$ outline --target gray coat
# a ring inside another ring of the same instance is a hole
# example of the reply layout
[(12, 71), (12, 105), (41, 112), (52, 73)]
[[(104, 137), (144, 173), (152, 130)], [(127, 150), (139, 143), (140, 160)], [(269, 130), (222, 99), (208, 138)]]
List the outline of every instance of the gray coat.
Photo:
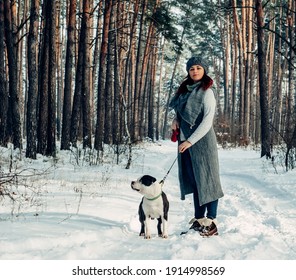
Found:
[[(219, 173), (219, 167), (217, 145), (215, 133), (213, 127), (212, 127), (206, 135), (189, 148), (195, 180), (198, 192), (199, 200), (199, 204), (202, 205), (220, 198), (224, 195), (222, 190)], [(196, 91), (194, 91), (190, 94), (175, 96), (169, 105), (176, 111), (180, 127), (186, 139), (192, 134), (201, 122), (203, 117), (203, 101), (205, 93), (201, 88)], [(184, 179), (181, 161), (181, 154), (179, 154), (178, 158), (181, 199), (184, 200), (187, 194), (193, 193), (192, 184), (186, 183), (186, 177)]]

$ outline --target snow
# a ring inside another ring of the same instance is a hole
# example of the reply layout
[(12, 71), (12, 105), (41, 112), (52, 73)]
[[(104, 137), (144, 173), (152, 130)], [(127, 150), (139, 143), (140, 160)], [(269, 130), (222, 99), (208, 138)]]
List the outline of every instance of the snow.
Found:
[[(26, 159), (13, 161), (13, 166), (17, 166), (17, 170), (24, 170), (24, 174), (37, 174), (22, 178), (17, 188), (10, 188), (15, 200), (14, 204), (8, 196), (0, 196), (0, 260), (296, 260), (296, 233), (295, 229), (296, 211), (296, 169), (286, 172), (279, 164), (274, 167), (271, 162), (260, 157), (260, 151), (249, 149), (219, 149), (220, 171), (223, 188), (225, 195), (219, 202), (218, 215), (219, 236), (208, 238), (202, 238), (194, 231), (180, 237), (180, 232), (188, 229), (188, 222), (192, 218), (193, 208), (191, 196), (187, 196), (185, 201), (180, 200), (177, 172), (177, 163), (173, 166), (164, 183), (164, 190), (170, 202), (169, 221), (169, 239), (162, 239), (156, 235), (156, 220), (153, 224), (152, 239), (147, 240), (139, 236), (140, 225), (137, 213), (141, 195), (131, 189), (130, 182), (145, 174), (153, 176), (160, 181), (166, 174), (177, 155), (176, 143), (161, 141), (157, 143), (146, 143), (133, 149), (133, 161), (130, 169), (125, 169), (126, 159), (121, 155), (119, 164), (115, 163), (115, 156), (111, 156), (113, 150), (106, 155), (103, 163), (95, 165), (88, 162), (87, 157), (78, 160), (79, 166), (75, 158), (75, 153), (67, 151), (59, 152), (56, 159), (41, 157), (34, 161)], [(0, 167), (6, 171), (4, 161), (10, 157), (10, 149), (0, 148)], [(26, 187), (22, 186), (25, 181)]]

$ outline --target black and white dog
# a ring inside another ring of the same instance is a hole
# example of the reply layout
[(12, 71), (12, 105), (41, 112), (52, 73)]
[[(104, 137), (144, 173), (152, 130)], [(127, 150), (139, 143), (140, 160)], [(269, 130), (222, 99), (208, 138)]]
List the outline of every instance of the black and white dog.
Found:
[(143, 197), (138, 209), (139, 218), (141, 225), (141, 230), (139, 235), (145, 237), (146, 240), (151, 238), (150, 224), (150, 220), (156, 218), (158, 221), (157, 228), (159, 237), (168, 238), (168, 230), (167, 228), (168, 218), (169, 202), (166, 195), (162, 190), (162, 184), (157, 182), (155, 178), (149, 175), (144, 175), (137, 180), (131, 182), (131, 188), (136, 191), (143, 195)]

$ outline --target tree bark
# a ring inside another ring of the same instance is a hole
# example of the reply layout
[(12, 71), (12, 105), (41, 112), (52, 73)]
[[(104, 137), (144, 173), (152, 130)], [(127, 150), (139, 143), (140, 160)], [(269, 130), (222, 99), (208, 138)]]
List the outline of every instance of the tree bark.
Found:
[[(114, 62), (113, 72), (114, 82), (113, 88), (114, 90), (114, 102), (113, 123), (112, 136), (113, 140), (111, 141), (117, 146), (117, 148), (120, 143), (120, 139), (122, 138), (121, 131), (121, 127), (124, 123), (123, 121), (121, 124), (121, 118), (122, 106), (120, 106), (120, 98), (121, 94), (120, 81), (120, 76), (121, 74), (119, 70), (120, 68), (119, 57), (120, 59), (119, 52), (119, 46), (118, 46), (116, 33), (115, 31), (113, 35), (114, 37), (114, 46), (113, 50)], [(118, 22), (115, 22), (114, 30), (118, 30)], [(117, 9), (117, 17), (119, 12)]]
[(78, 137), (79, 133), (79, 128), (82, 127), (83, 131), (83, 148), (91, 148), (91, 132), (90, 99), (90, 71), (89, 36), (89, 26), (90, 8), (90, 4), (89, 0), (83, 0), (83, 13), (81, 23), (81, 27), (79, 39), (78, 54), (78, 58), (76, 74), (73, 108), (71, 122), (71, 141), (74, 146), (77, 146)]
[[(169, 108), (169, 104), (172, 94), (173, 94), (174, 82), (178, 64), (179, 64), (180, 59), (181, 55), (181, 50), (178, 50), (176, 56), (175, 63), (173, 67), (173, 70), (171, 75), (169, 91), (167, 98), (164, 116), (163, 126), (162, 137), (164, 140), (166, 136), (168, 117)], [(182, 47), (184, 38), (186, 31), (186, 25), (184, 25), (180, 41), (180, 44)]]
[(76, 10), (76, 0), (70, 0), (69, 10), (68, 29), (68, 36), (66, 53), (65, 70), (65, 83), (63, 105), (63, 119), (62, 126), (61, 149), (66, 150), (70, 149), (71, 142), (70, 139), (71, 124), (72, 102), (72, 96), (73, 92), (72, 88), (73, 80), (73, 75), (75, 52), (75, 40)]
[(97, 119), (95, 137), (95, 149), (99, 151), (103, 150), (104, 129), (105, 107), (104, 94), (105, 90), (106, 68), (106, 61), (108, 50), (108, 37), (110, 22), (111, 13), (112, 5), (112, 0), (106, 0), (105, 2), (104, 17), (103, 30), (101, 46), (99, 67), (98, 82), (97, 115)]
[(4, 0), (0, 0), (0, 101), (1, 99), (0, 106), (0, 145), (6, 146), (8, 141), (6, 129), (7, 125), (8, 96), (8, 94), (6, 90), (6, 86), (7, 84), (5, 74), (5, 66), (4, 68), (5, 63), (4, 59), (5, 55), (4, 24)]
[(49, 66), (48, 87), (49, 85), (48, 92), (49, 102), (48, 126), (47, 149), (47, 155), (56, 157), (56, 139), (57, 125), (56, 127), (57, 119), (57, 106), (56, 75), (56, 17), (56, 11), (57, 13), (56, 5), (56, 1), (48, 1), (51, 2), (48, 8), (48, 17), (50, 22), (49, 27), (49, 63), (48, 68)]
[(141, 15), (139, 30), (139, 38), (138, 42), (136, 59), (135, 70), (135, 83), (133, 101), (135, 105), (134, 104), (133, 113), (133, 117), (132, 124), (133, 122), (132, 131), (132, 141), (139, 141), (140, 139), (140, 122), (142, 121), (140, 118), (140, 106), (141, 104), (140, 99), (140, 95), (144, 94), (140, 90), (141, 77), (141, 69), (147, 66), (143, 66), (145, 62), (141, 63), (142, 53), (142, 48), (143, 48), (141, 39), (143, 35), (144, 27), (144, 21), (147, 5), (147, 0), (143, 0), (142, 4)]
[[(139, 133), (140, 139), (144, 139), (144, 124), (143, 122), (145, 118), (145, 104), (151, 97), (149, 96), (150, 92), (146, 90), (145, 91), (144, 83), (145, 79), (148, 80), (146, 76), (152, 73), (148, 73), (148, 65), (150, 57), (150, 54), (154, 53), (153, 52), (153, 48), (156, 48), (156, 35), (154, 21), (151, 21), (148, 30), (145, 47), (142, 61), (142, 65), (140, 77), (139, 92)], [(154, 5), (153, 12), (154, 14), (159, 4), (159, 0), (156, 0)], [(152, 64), (149, 66), (153, 68)]]
[(257, 27), (258, 52), (258, 63), (259, 85), (260, 100), (261, 118), (261, 157), (266, 156), (267, 158), (271, 158), (270, 141), (270, 132), (269, 117), (268, 94), (267, 84), (266, 65), (266, 48), (264, 34), (264, 13), (262, 4), (262, 0), (256, 0)]
[(37, 108), (38, 86), (38, 48), (38, 38), (39, 18), (38, 14), (39, 10), (39, 0), (31, 0), (30, 25), (29, 33), (28, 38), (28, 76), (29, 86), (28, 90), (27, 111), (27, 140), (26, 157), (36, 159), (37, 149)]
[(16, 33), (14, 29), (15, 27), (14, 23), (16, 22), (15, 17), (15, 8), (16, 3), (12, 3), (8, 0), (5, 0), (4, 3), (5, 28), (6, 42), (8, 58), (9, 78), (9, 100), (8, 107), (10, 120), (8, 124), (11, 129), (11, 134), (9, 135), (11, 139), (15, 149), (22, 149), (21, 119), (20, 116), (20, 108), (18, 90), (18, 75), (17, 71), (18, 67), (17, 60), (17, 37)]
[(105, 84), (105, 90), (104, 94), (105, 96), (104, 100), (105, 100), (104, 133), (104, 143), (109, 145), (113, 144), (112, 140), (112, 136), (113, 114), (112, 115), (113, 110), (112, 108), (114, 96), (113, 97), (114, 91), (113, 92), (114, 80), (113, 76), (114, 74), (114, 43), (115, 38), (114, 21), (114, 10), (112, 4), (110, 18), (111, 18), (110, 22), (108, 38), (107, 57), (106, 73)]
[(233, 10), (234, 24), (235, 36), (237, 36), (237, 41), (238, 54), (239, 86), (239, 126), (238, 124), (239, 132), (239, 136), (243, 138), (244, 124), (244, 119), (245, 113), (244, 111), (245, 107), (244, 103), (245, 99), (244, 94), (244, 78), (245, 80), (244, 67), (245, 61), (244, 54), (246, 53), (244, 48), (245, 44), (244, 38), (243, 35), (244, 30), (241, 26), (237, 12), (237, 2), (236, 0), (232, 0)]
[(83, 148), (92, 148), (92, 140), (91, 131), (92, 133), (91, 124), (91, 116), (90, 99), (91, 85), (90, 56), (91, 58), (90, 51), (90, 10), (91, 4), (90, 0), (84, 0), (83, 7), (83, 14), (81, 32), (81, 43), (83, 46), (84, 51), (83, 62), (83, 70), (82, 91), (82, 95), (83, 129)]
[(135, 77), (135, 49), (136, 39), (135, 39), (137, 27), (137, 20), (139, 12), (140, 5), (139, 0), (135, 0), (134, 5), (134, 13), (132, 14), (131, 25), (129, 32), (128, 39), (128, 48), (126, 56), (123, 79), (122, 91), (125, 101), (126, 99), (126, 104), (125, 109), (127, 110), (126, 114), (125, 114), (127, 118), (126, 122), (129, 126), (129, 130), (132, 135), (133, 127), (132, 122), (135, 103), (133, 100), (133, 95), (134, 91), (135, 83), (134, 79), (129, 78), (131, 77)]
[(155, 106), (155, 88), (156, 64), (157, 50), (158, 50), (156, 46), (155, 45), (152, 51), (152, 55), (150, 58), (150, 67), (149, 76), (150, 76), (148, 88), (148, 105), (149, 103), (148, 112), (148, 125), (147, 134), (148, 138), (154, 141), (155, 135), (155, 129), (157, 126), (155, 115)]
[(49, 72), (49, 24), (50, 20), (48, 18), (48, 12), (47, 2), (51, 2), (49, 0), (45, 0), (42, 12), (43, 14), (43, 18), (46, 19), (43, 23), (43, 30), (42, 34), (40, 52), (39, 57), (40, 55), (39, 70), (39, 88), (38, 86), (39, 94), (38, 118), (37, 139), (38, 139), (37, 146), (37, 152), (45, 156), (47, 151), (48, 115), (48, 107), (49, 99), (48, 92), (49, 84), (48, 86)]

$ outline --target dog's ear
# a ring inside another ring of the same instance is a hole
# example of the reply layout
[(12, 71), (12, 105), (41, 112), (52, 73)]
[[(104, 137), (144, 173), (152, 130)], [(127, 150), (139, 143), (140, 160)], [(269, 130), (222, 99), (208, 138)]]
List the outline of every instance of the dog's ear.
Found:
[(143, 185), (148, 186), (152, 185), (156, 180), (157, 179), (149, 175), (144, 175), (140, 180), (140, 181)]

